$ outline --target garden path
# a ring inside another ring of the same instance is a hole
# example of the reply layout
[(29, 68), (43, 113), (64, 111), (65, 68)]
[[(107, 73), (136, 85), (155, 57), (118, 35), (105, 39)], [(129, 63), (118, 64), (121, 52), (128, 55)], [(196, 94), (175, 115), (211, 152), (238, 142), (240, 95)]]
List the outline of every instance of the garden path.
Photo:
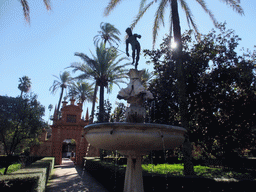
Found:
[(109, 192), (87, 172), (82, 170), (82, 168), (78, 166), (75, 166), (73, 162), (69, 159), (62, 159), (62, 165), (56, 165), (53, 171), (55, 171), (54, 172), (51, 178), (48, 182), (46, 189), (46, 192)]

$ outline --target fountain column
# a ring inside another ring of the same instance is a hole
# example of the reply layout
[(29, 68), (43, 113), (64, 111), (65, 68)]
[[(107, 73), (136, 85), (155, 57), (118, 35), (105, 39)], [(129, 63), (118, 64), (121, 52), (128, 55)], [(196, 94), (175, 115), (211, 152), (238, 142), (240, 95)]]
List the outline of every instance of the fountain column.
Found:
[(142, 170), (141, 163), (142, 157), (141, 155), (135, 156), (129, 155), (127, 158), (127, 165), (125, 177), (124, 192), (143, 192), (144, 190), (143, 183)]

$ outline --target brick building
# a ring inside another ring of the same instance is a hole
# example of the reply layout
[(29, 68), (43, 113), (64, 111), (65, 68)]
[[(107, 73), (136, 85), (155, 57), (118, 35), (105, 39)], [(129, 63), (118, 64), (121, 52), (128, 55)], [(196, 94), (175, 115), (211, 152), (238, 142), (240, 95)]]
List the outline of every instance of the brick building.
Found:
[(40, 137), (41, 144), (31, 147), (31, 155), (46, 156), (55, 156), (55, 164), (61, 164), (62, 160), (62, 154), (63, 142), (66, 140), (71, 140), (71, 139), (75, 140), (76, 145), (74, 153), (75, 153), (75, 162), (79, 165), (83, 165), (83, 157), (88, 156), (99, 156), (99, 150), (89, 145), (85, 138), (83, 134), (84, 127), (89, 124), (88, 111), (87, 112), (85, 120), (83, 120), (81, 116), (82, 114), (82, 104), (78, 103), (76, 106), (75, 100), (71, 100), (71, 104), (67, 106), (67, 102), (62, 102), (61, 116), (58, 120), (57, 112), (55, 109), (53, 120), (53, 124), (50, 126), (52, 130), (51, 138), (47, 139), (47, 132), (45, 129)]

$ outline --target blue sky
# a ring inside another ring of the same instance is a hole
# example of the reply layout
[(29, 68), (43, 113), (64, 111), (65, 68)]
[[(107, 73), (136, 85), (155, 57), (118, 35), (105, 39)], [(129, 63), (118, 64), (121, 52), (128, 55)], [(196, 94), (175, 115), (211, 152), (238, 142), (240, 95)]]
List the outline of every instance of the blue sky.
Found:
[[(15, 97), (19, 95), (18, 82), (19, 78), (25, 75), (31, 78), (32, 84), (31, 92), (37, 93), (39, 102), (46, 107), (44, 120), (48, 121), (49, 113), (48, 107), (50, 103), (55, 106), (58, 102), (60, 91), (53, 95), (50, 93), (49, 89), (55, 79), (54, 75), (58, 75), (74, 62), (81, 62), (79, 57), (74, 56), (74, 52), (82, 52), (91, 57), (90, 49), (94, 54), (95, 50), (93, 42), (93, 38), (100, 29), (100, 22), (108, 22), (114, 25), (122, 33), (120, 37), (122, 41), (118, 49), (125, 51), (125, 30), (132, 22), (138, 11), (140, 1), (136, 0), (127, 0), (118, 5), (114, 11), (108, 17), (104, 17), (103, 12), (109, 1), (107, 0), (52, 0), (51, 3), (52, 10), (48, 12), (45, 8), (42, 0), (29, 0), (31, 21), (30, 25), (25, 22), (21, 5), (18, 0), (0, 0), (0, 89), (0, 95), (6, 95)], [(245, 15), (241, 16), (233, 11), (227, 6), (219, 1), (206, 0), (207, 5), (212, 11), (219, 22), (227, 21), (227, 28), (234, 29), (236, 34), (242, 38), (238, 49), (243, 47), (252, 50), (256, 42), (256, 2), (253, 0), (242, 1), (241, 5), (244, 9)], [(149, 10), (135, 28), (133, 32), (143, 35), (140, 41), (142, 49), (152, 49), (152, 28), (156, 5), (154, 5)], [(202, 10), (195, 1), (187, 1), (192, 11), (200, 32), (206, 34), (214, 27), (209, 17)], [(168, 31), (169, 26), (168, 19), (169, 15), (166, 12), (166, 18), (165, 27), (161, 27), (157, 40), (156, 47), (157, 48), (163, 37)], [(105, 95), (105, 99), (109, 98), (113, 106), (117, 100), (116, 95), (120, 89), (115, 85), (111, 95)], [(179, 8), (182, 31), (189, 29), (184, 13)], [(152, 71), (153, 66), (144, 64), (146, 60), (142, 55), (139, 64), (139, 69), (147, 68)], [(87, 107), (91, 109), (91, 103), (85, 103), (85, 112)], [(122, 88), (127, 86), (121, 83)]]

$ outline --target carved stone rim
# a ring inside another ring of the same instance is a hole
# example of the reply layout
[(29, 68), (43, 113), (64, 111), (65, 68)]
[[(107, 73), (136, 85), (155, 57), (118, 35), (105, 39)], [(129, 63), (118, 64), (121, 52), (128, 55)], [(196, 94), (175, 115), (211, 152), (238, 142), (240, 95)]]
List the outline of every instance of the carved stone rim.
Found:
[(160, 131), (162, 130), (170, 132), (186, 132), (188, 131), (184, 128), (177, 126), (163, 124), (147, 123), (139, 123), (121, 122), (115, 122), (113, 123), (107, 122), (105, 123), (97, 123), (88, 125), (84, 127), (84, 131), (86, 131), (86, 132), (93, 129), (99, 129), (103, 128), (110, 129), (108, 128), (115, 129), (121, 128), (124, 129), (133, 129), (144, 130), (157, 129)]

